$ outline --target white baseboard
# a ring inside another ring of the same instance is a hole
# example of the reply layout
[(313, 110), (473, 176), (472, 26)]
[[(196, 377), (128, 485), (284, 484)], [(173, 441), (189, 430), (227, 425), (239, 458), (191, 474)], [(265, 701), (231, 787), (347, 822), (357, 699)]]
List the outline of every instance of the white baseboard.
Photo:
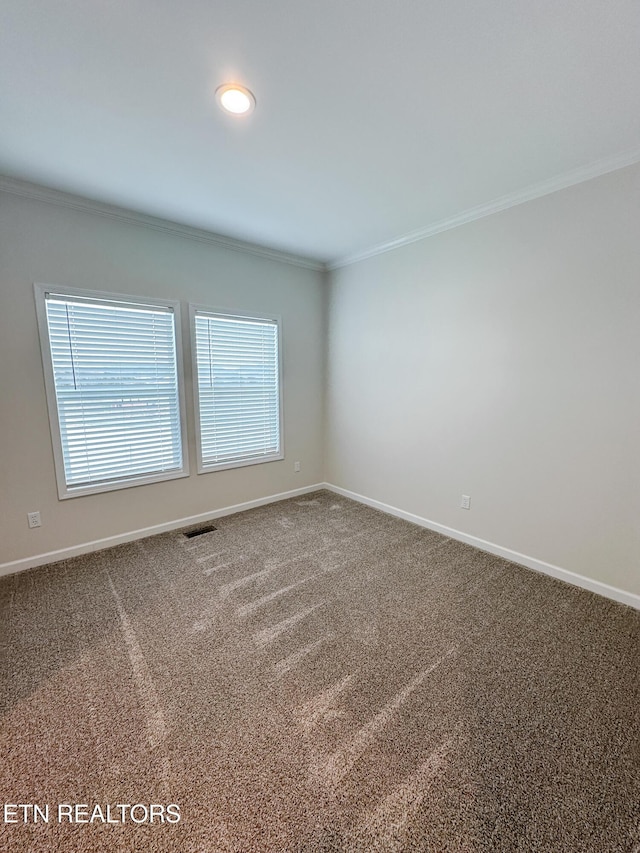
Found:
[(104, 538), (10, 562), (0, 564), (0, 576), (16, 573), (28, 569), (111, 547), (158, 534), (208, 521), (217, 518), (309, 493), (324, 488), (324, 484), (320, 483), (230, 506), (188, 517)]
[(440, 524), (381, 502), (325, 482), (322, 487), (335, 493), (444, 535), (531, 569), (553, 577), (640, 610), (640, 596), (617, 588), (501, 546), (452, 528)]
[(28, 569), (111, 547), (177, 529), (205, 522), (217, 518), (324, 489), (328, 490), (363, 504), (429, 529), (510, 561), (640, 610), (640, 596), (609, 585), (476, 537), (329, 483), (318, 483), (297, 489), (268, 496), (188, 517), (25, 558), (0, 564), (0, 577)]

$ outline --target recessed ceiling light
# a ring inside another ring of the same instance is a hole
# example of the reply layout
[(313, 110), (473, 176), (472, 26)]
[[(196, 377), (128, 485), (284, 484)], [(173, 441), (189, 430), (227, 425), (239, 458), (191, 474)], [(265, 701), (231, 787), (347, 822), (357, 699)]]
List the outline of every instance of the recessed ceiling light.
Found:
[(216, 99), (223, 110), (234, 115), (245, 115), (251, 112), (255, 107), (256, 100), (252, 92), (239, 84), (230, 83), (220, 86), (216, 91)]

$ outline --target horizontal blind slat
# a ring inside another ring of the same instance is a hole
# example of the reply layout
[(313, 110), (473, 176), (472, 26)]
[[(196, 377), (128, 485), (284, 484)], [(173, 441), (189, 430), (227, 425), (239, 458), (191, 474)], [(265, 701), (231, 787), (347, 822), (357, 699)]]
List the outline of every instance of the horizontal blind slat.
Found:
[(200, 440), (203, 464), (221, 464), (278, 456), (280, 452), (280, 428), (278, 326), (275, 321), (215, 315), (197, 311), (195, 318), (195, 336), (196, 370), (199, 394)]
[(65, 474), (67, 485), (87, 485), (182, 468), (182, 448), (174, 312), (170, 307), (77, 298), (58, 294), (48, 296), (45, 302)]

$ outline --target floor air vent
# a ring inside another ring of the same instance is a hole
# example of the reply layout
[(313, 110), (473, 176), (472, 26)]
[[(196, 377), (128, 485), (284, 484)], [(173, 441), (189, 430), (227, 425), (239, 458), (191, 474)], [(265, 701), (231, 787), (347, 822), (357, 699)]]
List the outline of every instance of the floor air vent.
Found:
[(183, 534), (186, 538), (192, 538), (208, 533), (215, 531), (217, 528), (212, 525), (205, 526), (194, 529), (188, 531)]

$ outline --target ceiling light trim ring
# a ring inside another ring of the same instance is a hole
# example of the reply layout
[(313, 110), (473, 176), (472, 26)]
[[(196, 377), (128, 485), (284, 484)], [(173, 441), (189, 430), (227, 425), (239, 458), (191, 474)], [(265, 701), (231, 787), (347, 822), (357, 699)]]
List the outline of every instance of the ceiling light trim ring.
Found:
[(242, 85), (237, 83), (225, 83), (218, 87), (215, 93), (217, 102), (222, 110), (228, 114), (238, 117), (245, 116), (251, 113), (255, 109), (256, 103), (255, 95), (249, 89)]

